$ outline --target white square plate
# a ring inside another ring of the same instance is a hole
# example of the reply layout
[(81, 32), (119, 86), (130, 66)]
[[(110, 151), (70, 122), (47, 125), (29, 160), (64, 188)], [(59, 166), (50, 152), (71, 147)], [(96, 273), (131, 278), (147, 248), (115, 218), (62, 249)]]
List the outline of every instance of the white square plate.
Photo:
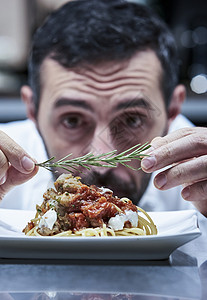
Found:
[(201, 233), (197, 225), (197, 216), (196, 211), (192, 210), (184, 211), (158, 212), (153, 212), (149, 213), (158, 229), (158, 235), (151, 236), (117, 237), (28, 237), (21, 233), (22, 229), (26, 226), (27, 222), (35, 216), (35, 211), (30, 211), (0, 209), (0, 258), (18, 258), (41, 259), (111, 259), (115, 260), (119, 259), (132, 260), (152, 260), (167, 259), (172, 252), (180, 246), (198, 237)]

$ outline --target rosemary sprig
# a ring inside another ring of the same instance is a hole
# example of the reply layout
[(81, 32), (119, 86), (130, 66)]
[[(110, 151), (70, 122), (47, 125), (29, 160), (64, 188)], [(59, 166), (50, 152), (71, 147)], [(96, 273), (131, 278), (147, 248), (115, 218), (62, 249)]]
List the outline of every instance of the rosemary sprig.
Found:
[(138, 144), (116, 155), (117, 151), (118, 150), (114, 150), (110, 152), (101, 154), (99, 155), (95, 155), (90, 152), (87, 154), (80, 157), (70, 159), (72, 153), (64, 157), (56, 162), (54, 163), (55, 157), (51, 157), (51, 158), (41, 163), (37, 163), (36, 165), (44, 168), (51, 171), (52, 168), (61, 168), (71, 173), (75, 171), (79, 171), (79, 167), (82, 167), (86, 169), (90, 170), (91, 166), (105, 167), (110, 168), (115, 168), (119, 164), (120, 164), (133, 170), (138, 170), (141, 168), (134, 168), (127, 163), (133, 160), (141, 160), (146, 154), (141, 153), (146, 150), (152, 146), (147, 143), (142, 145)]

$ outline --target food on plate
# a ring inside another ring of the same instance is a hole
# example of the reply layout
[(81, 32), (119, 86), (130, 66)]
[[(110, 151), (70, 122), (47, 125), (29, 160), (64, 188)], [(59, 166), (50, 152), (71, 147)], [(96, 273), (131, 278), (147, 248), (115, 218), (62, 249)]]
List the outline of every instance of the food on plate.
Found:
[(114, 236), (153, 235), (157, 234), (157, 229), (151, 217), (142, 209), (133, 204), (128, 198), (119, 198), (113, 195), (113, 193), (110, 189), (93, 185), (87, 186), (80, 181), (80, 177), (74, 177), (70, 174), (63, 174), (58, 177), (54, 184), (54, 188), (49, 188), (43, 195), (44, 200), (41, 205), (37, 205), (35, 218), (31, 220), (23, 230), (24, 233), (29, 236), (87, 236)]

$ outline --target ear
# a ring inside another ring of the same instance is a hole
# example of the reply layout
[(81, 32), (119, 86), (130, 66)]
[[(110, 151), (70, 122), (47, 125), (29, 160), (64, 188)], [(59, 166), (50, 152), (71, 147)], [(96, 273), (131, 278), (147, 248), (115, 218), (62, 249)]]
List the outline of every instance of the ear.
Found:
[(168, 129), (172, 122), (176, 117), (179, 113), (180, 115), (182, 105), (186, 97), (186, 90), (184, 86), (184, 85), (179, 84), (181, 85), (176, 86), (176, 87), (173, 92), (169, 106), (167, 111), (168, 113)]
[(32, 90), (29, 86), (25, 85), (21, 88), (21, 97), (26, 107), (26, 109), (27, 117), (33, 121), (35, 123), (36, 123), (35, 110), (35, 105), (33, 99), (33, 94)]

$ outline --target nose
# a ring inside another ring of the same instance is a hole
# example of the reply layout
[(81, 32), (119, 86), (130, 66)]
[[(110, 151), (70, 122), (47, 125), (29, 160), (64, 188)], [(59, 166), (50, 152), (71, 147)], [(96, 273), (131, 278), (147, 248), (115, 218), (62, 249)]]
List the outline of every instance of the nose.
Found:
[[(93, 138), (90, 145), (89, 146), (89, 152), (91, 152), (95, 155), (99, 155), (105, 153), (111, 152), (111, 151), (115, 150), (109, 128), (107, 127), (100, 127), (102, 128), (97, 128), (94, 133)], [(94, 170), (99, 173), (104, 174), (110, 168), (102, 167), (98, 167), (94, 166), (93, 169)]]
[(114, 150), (113, 142), (110, 133), (110, 129), (109, 131), (108, 127), (104, 128), (102, 126), (102, 128), (95, 130), (94, 134), (90, 147), (92, 152), (96, 155), (109, 152)]

